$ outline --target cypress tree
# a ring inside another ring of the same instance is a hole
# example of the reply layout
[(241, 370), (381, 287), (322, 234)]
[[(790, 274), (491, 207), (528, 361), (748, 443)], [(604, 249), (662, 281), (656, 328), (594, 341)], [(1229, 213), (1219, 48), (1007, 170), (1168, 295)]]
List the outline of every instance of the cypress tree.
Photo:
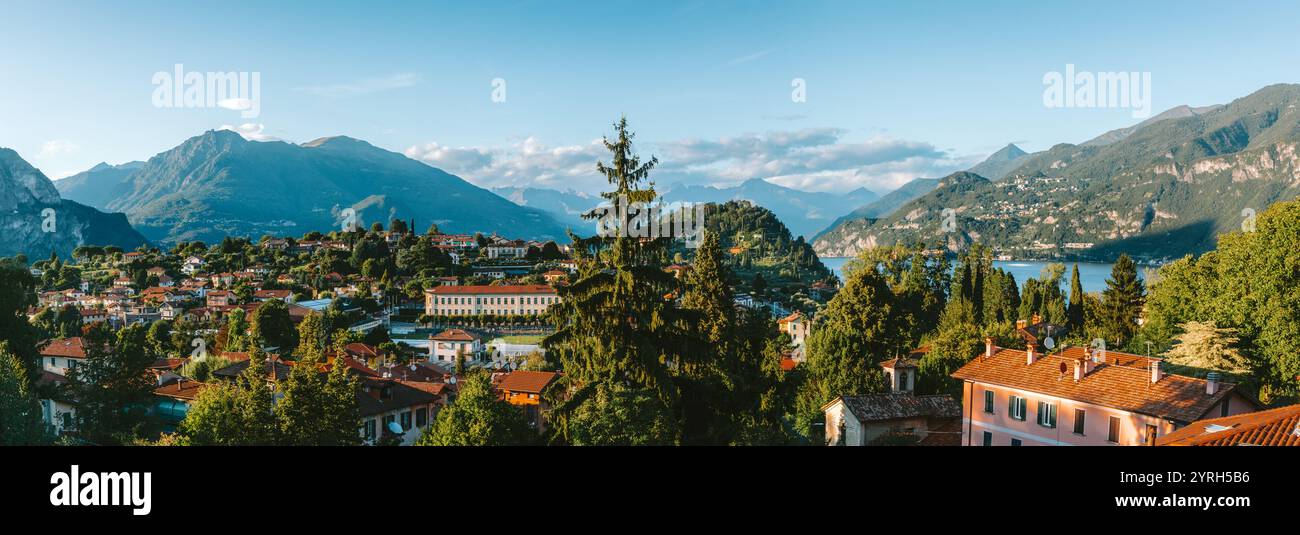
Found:
[(1084, 313), (1083, 294), (1078, 265), (1079, 264), (1075, 263), (1072, 270), (1068, 314), (1068, 325), (1073, 333), (1081, 332), (1084, 327)]

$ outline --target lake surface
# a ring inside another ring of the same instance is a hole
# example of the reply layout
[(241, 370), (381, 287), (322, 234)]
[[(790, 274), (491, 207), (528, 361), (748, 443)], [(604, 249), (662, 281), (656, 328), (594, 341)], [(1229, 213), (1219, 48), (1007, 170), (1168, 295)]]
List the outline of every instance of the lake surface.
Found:
[[(1107, 263), (1094, 263), (1078, 262), (1081, 283), (1085, 292), (1100, 292), (1106, 288), (1106, 281), (1110, 275), (1113, 264)], [(1038, 261), (1013, 261), (994, 261), (993, 266), (1009, 272), (1014, 276), (1017, 283), (1022, 286), (1026, 279), (1039, 277), (1043, 269), (1050, 262)], [(821, 262), (843, 280), (842, 268), (849, 259), (841, 257), (822, 257)], [(1068, 293), (1073, 262), (1067, 262), (1065, 274), (1062, 280), (1062, 289)], [(1143, 276), (1143, 266), (1138, 266), (1139, 279)]]

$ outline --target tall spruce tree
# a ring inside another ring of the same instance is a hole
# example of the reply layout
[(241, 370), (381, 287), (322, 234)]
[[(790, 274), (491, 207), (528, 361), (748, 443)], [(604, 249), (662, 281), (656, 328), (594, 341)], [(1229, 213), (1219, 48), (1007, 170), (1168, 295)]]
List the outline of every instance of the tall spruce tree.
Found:
[[(556, 290), (562, 300), (547, 311), (557, 330), (542, 341), (549, 355), (554, 351), (565, 373), (563, 381), (572, 388), (572, 395), (551, 411), (562, 439), (568, 436), (567, 416), (586, 401), (597, 385), (604, 383), (635, 390), (644, 389), (653, 395), (665, 412), (674, 413), (680, 397), (672, 373), (701, 357), (688, 316), (665, 297), (677, 288), (677, 280), (661, 268), (669, 238), (637, 238), (618, 231), (614, 236), (597, 236), (584, 239), (573, 236), (580, 266), (578, 281)], [(615, 189), (601, 195), (613, 203), (651, 202), (657, 197), (648, 176), (658, 160), (653, 158), (644, 163), (633, 151), (633, 134), (628, 128), (626, 117), (614, 125), (616, 137), (602, 141), (611, 154), (611, 163), (598, 162), (597, 169)], [(601, 218), (602, 227), (627, 230), (639, 223), (632, 211), (615, 209), (604, 215), (588, 214), (591, 218)]]
[(1138, 275), (1135, 262), (1126, 254), (1122, 254), (1112, 267), (1111, 277), (1107, 279), (1107, 288), (1103, 291), (1102, 300), (1105, 340), (1115, 348), (1123, 348), (1132, 340), (1139, 326), (1138, 321), (1141, 315), (1145, 299), (1145, 287)]

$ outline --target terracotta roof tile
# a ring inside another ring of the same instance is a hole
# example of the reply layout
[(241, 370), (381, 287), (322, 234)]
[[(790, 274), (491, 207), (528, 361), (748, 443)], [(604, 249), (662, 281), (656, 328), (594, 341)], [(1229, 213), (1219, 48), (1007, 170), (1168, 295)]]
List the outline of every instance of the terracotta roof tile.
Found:
[(555, 372), (526, 371), (522, 370), (506, 374), (497, 386), (498, 390), (507, 391), (540, 394), (548, 386), (558, 378), (559, 374)]
[(86, 353), (84, 347), (84, 340), (80, 337), (73, 337), (69, 338), (59, 339), (52, 340), (40, 350), (40, 355), (48, 357), (61, 357), (86, 358)]
[(1157, 444), (1163, 446), (1236, 446), (1245, 445), (1268, 446), (1300, 446), (1300, 404), (1269, 410), (1197, 421), (1159, 439)]
[(426, 293), (439, 294), (555, 294), (556, 290), (548, 285), (500, 285), (496, 286), (486, 285), (456, 285), (454, 286), (439, 286), (425, 290)]
[(451, 341), (470, 342), (479, 338), (461, 329), (448, 329), (430, 337), (431, 339), (439, 341)]
[(192, 380), (186, 380), (184, 381), (174, 381), (154, 389), (153, 394), (177, 399), (188, 400), (192, 400), (196, 399), (198, 394), (207, 384)]
[(1018, 389), (1187, 423), (1197, 420), (1216, 404), (1235, 390), (1235, 385), (1223, 382), (1214, 395), (1206, 395), (1206, 380), (1167, 374), (1153, 385), (1150, 381), (1150, 363), (1160, 360), (1137, 355), (1108, 351), (1105, 363), (1093, 363), (1093, 370), (1077, 382), (1073, 380), (1073, 363), (1087, 357), (1087, 348), (1067, 347), (1062, 352), (1038, 357), (1034, 364), (1028, 365), (1026, 351), (996, 348), (993, 356), (986, 358), (982, 353), (951, 375), (957, 379)]

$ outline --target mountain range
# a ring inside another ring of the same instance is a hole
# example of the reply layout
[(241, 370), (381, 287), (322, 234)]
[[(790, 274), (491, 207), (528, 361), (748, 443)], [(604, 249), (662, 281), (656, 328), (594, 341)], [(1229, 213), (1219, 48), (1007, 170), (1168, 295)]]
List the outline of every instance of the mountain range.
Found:
[(129, 251), (146, 243), (145, 238), (133, 229), (123, 214), (117, 213), (109, 214), (61, 197), (51, 180), (10, 149), (0, 147), (0, 230), (0, 255), (7, 256), (21, 253), (33, 260), (43, 258), (54, 252), (67, 259), (75, 247), (87, 244), (116, 246)]
[(313, 230), (326, 231), (340, 227), (348, 208), (352, 208), (362, 226), (377, 221), (387, 224), (390, 218), (415, 219), (418, 226), (436, 222), (444, 232), (495, 232), (505, 236), (535, 239), (560, 239), (565, 228), (540, 209), (521, 207), (451, 174), (401, 155), (346, 136), (328, 137), (301, 144), (250, 141), (230, 130), (214, 130), (195, 137), (138, 165), (101, 166), (59, 182), (63, 195), (102, 209), (124, 212), (134, 227), (151, 240), (165, 244), (193, 240), (216, 242), (226, 236), (297, 235)]
[[(846, 193), (812, 192), (793, 189), (761, 179), (754, 178), (731, 187), (721, 187), (676, 183), (660, 190), (662, 198), (667, 203), (683, 202), (720, 204), (729, 201), (749, 201), (771, 211), (782, 221), (793, 235), (809, 237), (823, 229), (838, 216), (879, 198), (877, 194), (862, 187)], [(541, 188), (523, 187), (498, 187), (492, 191), (520, 205), (538, 208), (546, 211), (558, 220), (575, 228), (581, 228), (594, 224), (580, 218), (580, 214), (600, 204), (604, 199), (595, 195)]]
[(998, 182), (974, 173), (959, 173), (945, 177), (935, 189), (886, 216), (847, 222), (852, 227), (823, 235), (813, 246), (824, 256), (852, 255), (865, 247), (898, 243), (923, 243), (955, 250), (977, 241), (1013, 258), (1068, 258), (1110, 261), (1122, 253), (1153, 261), (1211, 249), (1219, 233), (1241, 229), (1249, 214), (1261, 212), (1274, 202), (1300, 195), (1300, 85), (1272, 85), (1223, 106), (1200, 108), (1180, 107), (1162, 114), (1165, 118), (1136, 125), (1132, 131), (1113, 131), (1081, 145), (1063, 144), (1019, 158), (1017, 167)]

